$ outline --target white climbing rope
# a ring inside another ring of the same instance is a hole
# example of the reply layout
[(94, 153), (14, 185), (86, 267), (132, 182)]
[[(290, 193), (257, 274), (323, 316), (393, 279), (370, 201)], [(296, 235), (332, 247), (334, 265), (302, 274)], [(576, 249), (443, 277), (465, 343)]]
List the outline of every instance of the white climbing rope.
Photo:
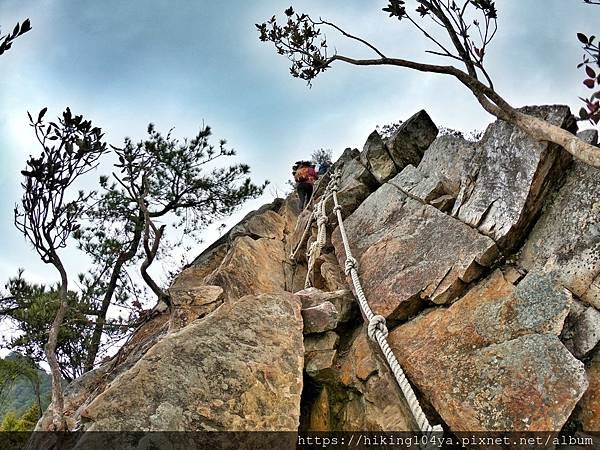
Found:
[[(308, 235), (308, 231), (309, 231), (312, 225), (312, 223), (314, 219), (314, 213), (311, 213), (310, 217), (309, 217), (306, 225), (302, 235), (295, 249), (290, 253), (289, 258), (290, 260), (295, 261), (299, 251)], [(297, 222), (298, 227), (299, 223), (300, 222)], [(296, 229), (294, 232), (297, 230), (297, 226)]]
[(318, 229), (316, 240), (310, 244), (307, 254), (308, 258), (308, 265), (305, 283), (305, 289), (312, 286), (311, 276), (314, 270), (314, 266), (321, 253), (322, 248), (325, 246), (326, 240), (326, 228), (327, 224), (326, 203), (332, 197), (333, 193), (330, 188), (331, 184), (328, 184), (325, 192), (321, 197), (320, 201), (314, 206), (313, 217), (316, 220)]
[(378, 344), (407, 402), (413, 416), (423, 435), (427, 437), (427, 444), (422, 448), (436, 448), (432, 438), (434, 433), (439, 437), (444, 432), (439, 424), (432, 427), (422, 410), (414, 392), (401, 367), (387, 341), (388, 332), (384, 316), (374, 314), (367, 301), (358, 276), (358, 262), (352, 255), (337, 196), (341, 174), (338, 169), (332, 176), (325, 193), (315, 208), (313, 214), (319, 226), (319, 232), (316, 241), (312, 243), (309, 253), (309, 270), (306, 281), (308, 287), (310, 274), (315, 260), (318, 256), (325, 242), (327, 217), (325, 207), (329, 197), (333, 198), (333, 210), (336, 215), (345, 252), (345, 273), (350, 276), (354, 287), (360, 308), (368, 323), (367, 331), (369, 338)]

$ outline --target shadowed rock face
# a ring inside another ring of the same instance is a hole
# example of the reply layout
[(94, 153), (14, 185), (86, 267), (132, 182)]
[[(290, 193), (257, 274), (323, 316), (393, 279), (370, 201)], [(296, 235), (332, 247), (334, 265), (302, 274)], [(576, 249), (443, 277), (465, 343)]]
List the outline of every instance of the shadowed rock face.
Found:
[(600, 432), (600, 353), (596, 353), (595, 357), (589, 362), (586, 368), (586, 372), (589, 379), (589, 388), (583, 397), (579, 407), (577, 418), (582, 425), (583, 430), (587, 432)]
[(551, 273), (559, 282), (584, 301), (600, 309), (600, 290), (595, 285), (600, 285), (600, 170), (576, 161), (566, 176), (565, 182), (551, 204), (547, 208), (533, 229), (521, 252), (519, 264), (526, 269)]
[(310, 431), (324, 430), (371, 431), (409, 431), (417, 429), (411, 413), (385, 361), (379, 354), (376, 347), (371, 344), (362, 328), (355, 336), (350, 348), (338, 357), (336, 364), (327, 371), (321, 391), (310, 412)]
[(435, 139), (438, 133), (438, 129), (425, 111), (422, 110), (412, 116), (401, 125), (390, 137), (387, 141), (387, 148), (392, 159), (399, 171), (409, 164), (418, 165), (425, 151)]
[[(409, 197), (388, 182), (373, 194), (344, 222), (353, 254), (359, 262), (361, 278), (364, 291), (374, 311), (391, 319), (405, 319), (422, 307), (422, 301), (427, 298), (437, 303), (444, 303), (453, 299), (462, 291), (464, 284), (472, 281), (480, 275), (482, 266), (490, 266), (497, 254), (496, 247), (493, 241), (470, 227), (430, 206)], [(337, 228), (332, 239), (340, 265), (344, 264), (345, 256), (340, 234)]]
[(569, 309), (570, 298), (564, 291), (556, 288), (548, 277), (530, 274), (516, 287), (506, 281), (498, 270), (492, 276), (472, 290), (448, 309), (436, 310), (397, 328), (390, 335), (390, 344), (410, 379), (431, 402), (439, 414), (454, 431), (491, 431), (495, 430), (536, 431), (560, 430), (588, 385), (582, 363), (573, 357), (557, 338)]
[(389, 153), (383, 140), (377, 131), (373, 131), (367, 139), (360, 157), (362, 163), (373, 175), (380, 184), (384, 183), (394, 176), (397, 172), (396, 166)]
[[(299, 299), (290, 294), (283, 293), (278, 295), (247, 296), (224, 305), (206, 318), (164, 338), (147, 352), (135, 366), (116, 380), (86, 408), (82, 415), (87, 423), (86, 430), (255, 430), (296, 430), (298, 426), (303, 361), (302, 324)], [(273, 330), (286, 330), (282, 334)]]

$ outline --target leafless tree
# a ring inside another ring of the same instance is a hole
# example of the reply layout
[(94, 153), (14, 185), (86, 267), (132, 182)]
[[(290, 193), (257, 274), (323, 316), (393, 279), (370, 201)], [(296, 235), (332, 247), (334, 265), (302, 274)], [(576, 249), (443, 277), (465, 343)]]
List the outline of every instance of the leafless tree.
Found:
[(56, 354), (58, 334), (68, 307), (68, 275), (58, 251), (65, 247), (68, 239), (80, 226), (78, 221), (87, 207), (88, 199), (94, 194), (79, 191), (74, 199), (69, 199), (68, 192), (76, 180), (97, 166), (99, 157), (106, 151), (106, 144), (102, 142), (102, 131), (80, 116), (74, 116), (68, 107), (57, 122), (44, 123), (43, 118), (47, 108), (43, 108), (35, 122), (29, 113), (30, 123), (43, 150), (39, 158), (31, 157), (26, 161), (27, 168), (21, 172), (25, 179), (21, 185), (24, 191), (20, 205), (15, 206), (15, 225), (33, 245), (43, 262), (54, 266), (60, 275), (60, 286), (59, 290), (60, 304), (50, 328), (45, 349), (52, 376), (52, 401), (50, 406), (54, 430), (67, 430), (64, 418), (64, 403), (61, 382), (61, 373)]
[[(541, 119), (523, 113), (511, 105), (495, 90), (492, 78), (484, 64), (488, 47), (496, 34), (498, 13), (493, 0), (414, 0), (415, 13), (409, 11), (404, 0), (390, 0), (384, 11), (397, 20), (408, 23), (419, 31), (434, 47), (429, 53), (457, 62), (462, 69), (453, 65), (438, 65), (387, 56), (383, 51), (368, 41), (350, 33), (334, 23), (323, 19), (315, 20), (305, 14), (296, 14), (291, 7), (285, 11), (286, 18), (285, 23), (279, 25), (275, 16), (265, 23), (256, 25), (262, 41), (273, 43), (278, 53), (287, 56), (291, 63), (290, 69), (292, 76), (304, 79), (310, 84), (313, 79), (337, 62), (360, 66), (394, 66), (425, 72), (449, 75), (455, 78), (467, 88), (487, 112), (520, 128), (537, 140), (553, 142), (563, 147), (575, 157), (594, 167), (600, 167), (600, 150), (578, 138), (572, 133)], [(361, 59), (334, 52), (330, 54), (326, 37), (321, 29), (330, 29), (363, 46), (373, 53), (373, 58)], [(437, 37), (436, 28), (446, 35), (445, 41)]]

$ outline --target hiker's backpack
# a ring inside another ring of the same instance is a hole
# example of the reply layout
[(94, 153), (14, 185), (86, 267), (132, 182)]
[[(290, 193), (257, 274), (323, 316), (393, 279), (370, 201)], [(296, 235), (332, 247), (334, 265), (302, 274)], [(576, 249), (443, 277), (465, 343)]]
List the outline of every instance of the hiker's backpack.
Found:
[(309, 177), (310, 167), (306, 165), (302, 165), (301, 167), (297, 168), (294, 174), (294, 178), (297, 183), (307, 182), (309, 181)]

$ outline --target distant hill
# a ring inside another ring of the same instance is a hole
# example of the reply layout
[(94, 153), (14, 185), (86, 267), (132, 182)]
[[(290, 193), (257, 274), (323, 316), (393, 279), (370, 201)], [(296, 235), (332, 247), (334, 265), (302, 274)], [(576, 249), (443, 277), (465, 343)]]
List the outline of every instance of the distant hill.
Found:
[[(23, 415), (36, 400), (34, 388), (31, 382), (25, 377), (18, 377), (13, 383), (4, 376), (0, 374), (5, 379), (0, 379), (0, 391), (2, 391), (0, 398), (0, 423), (6, 414), (12, 411), (18, 416)], [(50, 375), (38, 366), (37, 371), (40, 376), (40, 389), (42, 409), (46, 408), (50, 402), (51, 390), (51, 379)], [(20, 358), (20, 354), (12, 353), (5, 358), (5, 360)], [(8, 388), (4, 393), (4, 387)], [(12, 383), (12, 386), (5, 384)]]

